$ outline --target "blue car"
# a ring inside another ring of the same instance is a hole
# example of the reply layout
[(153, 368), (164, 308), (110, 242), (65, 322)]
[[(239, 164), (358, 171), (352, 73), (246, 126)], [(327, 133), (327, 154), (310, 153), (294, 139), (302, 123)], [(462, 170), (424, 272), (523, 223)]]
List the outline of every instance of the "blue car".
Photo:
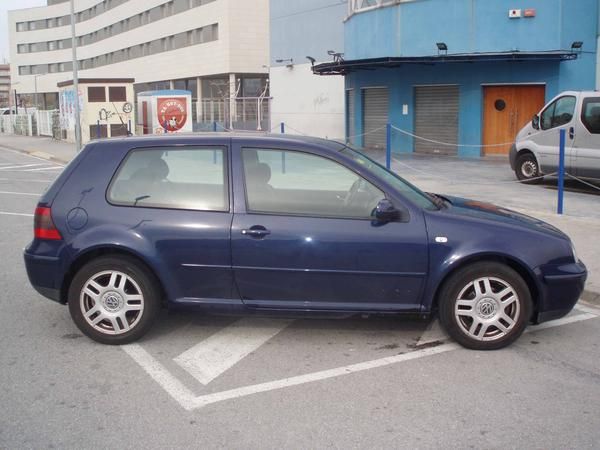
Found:
[(423, 192), (359, 152), (342, 143), (303, 137), (235, 134), (210, 134), (114, 139), (90, 143), (75, 157), (41, 198), (35, 212), (33, 241), (25, 248), (24, 257), (30, 282), (40, 294), (68, 306), (75, 324), (89, 337), (106, 345), (132, 342), (146, 333), (162, 307), (185, 307), (223, 313), (318, 313), (338, 315), (357, 313), (438, 315), (445, 329), (458, 343), (473, 349), (498, 349), (516, 340), (529, 322), (538, 323), (563, 316), (573, 308), (583, 290), (587, 272), (566, 235), (547, 223), (491, 204)]

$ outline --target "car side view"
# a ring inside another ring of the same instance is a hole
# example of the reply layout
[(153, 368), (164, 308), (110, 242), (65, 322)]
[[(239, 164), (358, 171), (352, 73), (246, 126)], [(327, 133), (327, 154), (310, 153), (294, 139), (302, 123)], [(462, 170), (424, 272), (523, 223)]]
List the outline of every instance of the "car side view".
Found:
[(213, 134), (113, 139), (89, 143), (69, 164), (41, 198), (35, 212), (33, 240), (23, 252), (30, 282), (41, 295), (67, 305), (75, 323), (88, 337), (105, 344), (122, 344), (134, 341), (146, 333), (162, 307), (181, 307), (230, 313), (317, 313), (437, 314), (452, 338), (470, 349), (498, 349), (516, 340), (530, 322), (537, 323), (561, 317), (572, 309), (583, 290), (587, 273), (567, 235), (542, 221), (486, 203), (423, 192), (344, 143), (304, 137), (217, 133)]

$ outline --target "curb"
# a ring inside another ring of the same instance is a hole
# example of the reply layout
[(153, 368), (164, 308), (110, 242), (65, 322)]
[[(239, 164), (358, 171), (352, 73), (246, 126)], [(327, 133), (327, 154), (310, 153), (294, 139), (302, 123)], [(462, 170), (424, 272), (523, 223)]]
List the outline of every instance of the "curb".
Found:
[(65, 165), (69, 163), (69, 161), (60, 158), (48, 153), (36, 150), (27, 150), (9, 145), (5, 144), (1, 144), (1, 146), (21, 153), (38, 158)]
[(600, 306), (600, 293), (593, 292), (585, 290), (584, 291), (581, 296), (581, 300), (585, 301), (587, 303), (592, 304), (596, 306)]

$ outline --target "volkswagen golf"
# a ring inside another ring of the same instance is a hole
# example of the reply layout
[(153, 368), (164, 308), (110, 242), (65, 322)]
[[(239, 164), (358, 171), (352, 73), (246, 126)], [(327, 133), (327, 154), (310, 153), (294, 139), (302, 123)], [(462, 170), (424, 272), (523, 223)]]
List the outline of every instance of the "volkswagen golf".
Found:
[(88, 337), (107, 345), (133, 342), (147, 332), (162, 307), (176, 307), (225, 313), (364, 314), (437, 314), (452, 339), (472, 349), (499, 349), (516, 340), (529, 323), (539, 323), (564, 316), (573, 308), (583, 290), (587, 273), (568, 236), (547, 223), (491, 204), (422, 191), (344, 143), (304, 137), (216, 133), (212, 134), (112, 139), (89, 143), (69, 164), (39, 200), (34, 216), (34, 239), (23, 252), (30, 283), (42, 295), (67, 306), (75, 323)]

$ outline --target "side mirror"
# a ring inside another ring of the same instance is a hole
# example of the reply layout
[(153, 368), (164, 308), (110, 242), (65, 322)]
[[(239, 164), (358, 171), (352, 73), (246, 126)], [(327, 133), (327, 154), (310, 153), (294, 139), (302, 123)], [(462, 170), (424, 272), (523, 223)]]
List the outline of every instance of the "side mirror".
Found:
[(532, 127), (537, 130), (541, 129), (540, 128), (540, 118), (537, 114), (533, 116), (532, 121)]
[(375, 218), (380, 222), (385, 223), (395, 221), (401, 219), (403, 215), (401, 211), (396, 208), (389, 199), (384, 199), (379, 201), (375, 209)]

